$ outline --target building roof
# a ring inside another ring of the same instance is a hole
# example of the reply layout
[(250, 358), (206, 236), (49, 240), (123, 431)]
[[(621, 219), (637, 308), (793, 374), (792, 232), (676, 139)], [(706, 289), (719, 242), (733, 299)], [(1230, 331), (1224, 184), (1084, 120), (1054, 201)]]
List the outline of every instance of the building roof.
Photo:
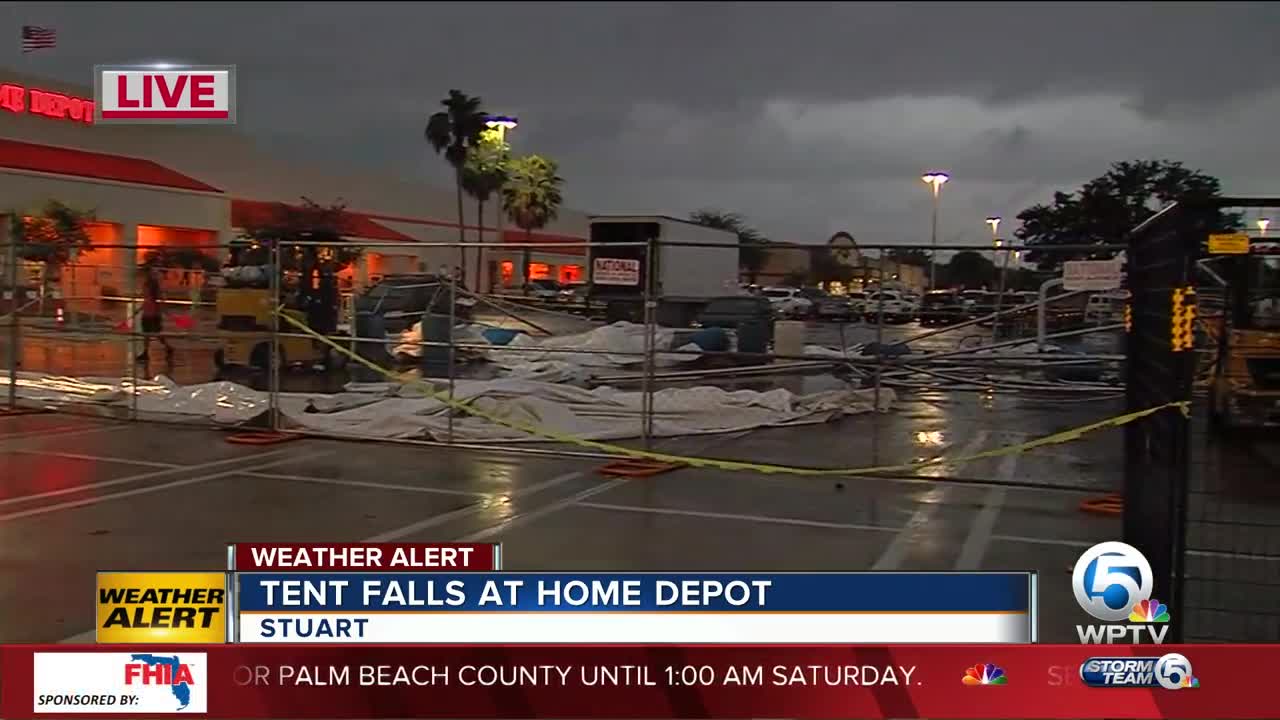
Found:
[[(370, 240), (408, 242), (418, 242), (415, 238), (376, 222), (366, 215), (346, 209), (343, 214), (346, 221), (345, 234), (361, 239)], [(270, 222), (276, 210), (282, 203), (267, 202), (241, 199), (232, 199), (231, 221), (232, 227), (241, 228), (253, 225), (262, 225)]]
[(0, 167), (13, 169), (122, 182), (159, 187), (219, 193), (219, 189), (152, 161), (138, 158), (23, 142), (0, 138)]

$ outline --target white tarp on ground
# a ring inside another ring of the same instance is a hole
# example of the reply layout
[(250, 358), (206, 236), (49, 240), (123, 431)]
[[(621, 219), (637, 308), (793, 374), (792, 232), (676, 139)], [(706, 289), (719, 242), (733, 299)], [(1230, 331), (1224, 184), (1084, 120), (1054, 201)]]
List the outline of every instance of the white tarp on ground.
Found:
[[(873, 389), (852, 389), (797, 395), (781, 388), (762, 392), (746, 390), (728, 391), (716, 387), (667, 388), (653, 394), (653, 435), (663, 437), (747, 430), (764, 427), (827, 422), (840, 416), (873, 411)], [(534, 426), (554, 435), (596, 440), (617, 440), (640, 436), (642, 394), (605, 387), (588, 390), (571, 386), (512, 378), (493, 380), (460, 380), (455, 383), (454, 399), (471, 402), (481, 412), (523, 426)], [(350, 392), (335, 394), (281, 393), (278, 406), (286, 423), (308, 430), (365, 437), (446, 439), (450, 422), (448, 407), (413, 386), (385, 385), (350, 386)], [(269, 410), (269, 395), (228, 381), (182, 386), (163, 378), (138, 382), (137, 410), (142, 417), (235, 425), (249, 421)], [(26, 406), (96, 405), (106, 410), (130, 408), (130, 380), (55, 377), (34, 373), (18, 373), (18, 396)], [(541, 438), (456, 410), (452, 424), (455, 441), (534, 440)], [(893, 392), (881, 389), (881, 410), (889, 410), (894, 400)], [(0, 391), (7, 391), (7, 377), (0, 377)], [(447, 388), (437, 383), (436, 391), (442, 395)]]
[[(618, 322), (581, 333), (538, 338), (522, 333), (506, 345), (493, 345), (493, 350), (481, 351), (485, 358), (504, 368), (524, 367), (534, 363), (560, 362), (582, 367), (605, 367), (612, 368), (639, 365), (644, 362), (645, 344), (645, 325), (626, 322)], [(697, 359), (701, 348), (691, 343), (675, 349), (685, 354), (669, 353), (676, 336), (675, 330), (658, 326), (653, 332), (657, 366), (669, 366)], [(400, 344), (392, 349), (393, 354), (420, 357), (422, 349), (421, 323), (416, 323), (399, 336)], [(482, 334), (483, 326), (467, 325), (455, 329), (455, 343), (489, 344)]]

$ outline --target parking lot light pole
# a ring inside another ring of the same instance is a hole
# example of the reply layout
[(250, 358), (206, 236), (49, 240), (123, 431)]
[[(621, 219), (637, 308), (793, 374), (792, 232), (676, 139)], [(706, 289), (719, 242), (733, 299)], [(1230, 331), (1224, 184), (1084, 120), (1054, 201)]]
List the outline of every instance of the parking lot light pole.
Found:
[(936, 255), (940, 190), (943, 184), (949, 181), (950, 177), (946, 172), (932, 171), (921, 176), (922, 180), (931, 187), (933, 197), (932, 218), (930, 274), (930, 290), (936, 289), (936, 269), (937, 259)]
[[(518, 127), (518, 118), (506, 116), (488, 116), (485, 122), (487, 128), (495, 133), (500, 147), (505, 146), (505, 135), (507, 131)], [(481, 270), (475, 279), (476, 286), (471, 289), (478, 293), (492, 292), (494, 284), (492, 276), (488, 278), (488, 288), (483, 287), (482, 278), (487, 268), (487, 264), (483, 247), (477, 250), (480, 255)], [(505, 214), (503, 210), (502, 191), (499, 187), (499, 199), (497, 203), (497, 245), (503, 249), (499, 252), (506, 251), (503, 246), (505, 239)]]

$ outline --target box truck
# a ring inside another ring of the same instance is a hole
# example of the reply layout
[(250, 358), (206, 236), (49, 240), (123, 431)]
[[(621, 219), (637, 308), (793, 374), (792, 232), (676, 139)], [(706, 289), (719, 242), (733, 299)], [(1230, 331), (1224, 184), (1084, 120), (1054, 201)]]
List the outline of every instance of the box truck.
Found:
[[(687, 327), (712, 298), (739, 294), (739, 262), (737, 234), (665, 216), (593, 216), (590, 220), (590, 296), (593, 304), (604, 304), (608, 322), (620, 321), (643, 322), (645, 289), (655, 304), (657, 323), (671, 327)], [(653, 258), (647, 258), (648, 249), (653, 249)]]

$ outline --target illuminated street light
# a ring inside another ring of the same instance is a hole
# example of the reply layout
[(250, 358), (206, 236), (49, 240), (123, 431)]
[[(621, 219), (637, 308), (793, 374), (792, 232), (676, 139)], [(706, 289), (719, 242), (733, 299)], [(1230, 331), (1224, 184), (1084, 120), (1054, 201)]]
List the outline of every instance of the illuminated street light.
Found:
[(500, 116), (488, 116), (485, 125), (490, 129), (496, 131), (500, 142), (505, 142), (505, 132), (518, 126), (518, 121), (516, 117)]
[(943, 184), (949, 181), (950, 177), (947, 173), (939, 171), (932, 171), (921, 175), (921, 180), (931, 187), (933, 196), (932, 228), (931, 239), (932, 252), (930, 262), (930, 289), (936, 289), (936, 259), (938, 219), (940, 190)]
[(1270, 223), (1270, 220), (1267, 218), (1261, 218), (1256, 221), (1257, 226), (1260, 232), (1260, 235), (1265, 236)]
[(986, 218), (985, 222), (990, 226), (993, 240), (993, 244), (999, 245), (998, 234), (998, 227), (1002, 221), (1002, 218), (998, 216), (993, 216)]

